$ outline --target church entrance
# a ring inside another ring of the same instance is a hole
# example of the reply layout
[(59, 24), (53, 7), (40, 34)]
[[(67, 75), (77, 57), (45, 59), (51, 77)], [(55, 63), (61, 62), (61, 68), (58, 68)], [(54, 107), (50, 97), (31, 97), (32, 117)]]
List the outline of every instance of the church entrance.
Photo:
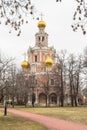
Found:
[(43, 93), (42, 92), (39, 96), (39, 104), (44, 106), (45, 104), (46, 106), (46, 95)]
[(53, 93), (49, 95), (49, 99), (50, 105), (56, 105), (57, 103), (57, 95), (54, 93)]

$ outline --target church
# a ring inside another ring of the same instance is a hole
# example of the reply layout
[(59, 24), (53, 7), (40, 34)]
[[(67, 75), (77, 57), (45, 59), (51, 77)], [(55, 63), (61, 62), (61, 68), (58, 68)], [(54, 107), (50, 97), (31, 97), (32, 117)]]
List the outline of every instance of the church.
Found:
[(46, 26), (46, 22), (41, 19), (37, 24), (38, 30), (38, 31), (35, 35), (35, 45), (33, 47), (29, 47), (28, 51), (27, 52), (28, 61), (23, 61), (21, 65), (23, 69), (27, 69), (28, 78), (29, 84), (29, 90), (28, 101), (28, 105), (32, 105), (32, 103), (37, 106), (59, 106), (59, 100), (61, 92), (60, 93), (61, 85), (60, 80), (60, 76), (58, 64), (58, 57), (56, 52), (56, 48), (55, 50), (54, 47), (48, 45), (48, 35), (45, 31)]

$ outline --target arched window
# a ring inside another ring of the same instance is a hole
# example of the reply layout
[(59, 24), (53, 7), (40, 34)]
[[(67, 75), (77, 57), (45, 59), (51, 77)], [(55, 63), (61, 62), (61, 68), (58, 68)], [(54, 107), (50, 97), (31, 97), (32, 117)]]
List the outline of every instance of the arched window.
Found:
[(40, 35), (38, 38), (39, 42), (40, 40)]
[(35, 62), (37, 62), (37, 55), (35, 55)]
[(42, 43), (44, 40), (44, 36), (42, 36)]
[(51, 83), (49, 84), (54, 85), (54, 79), (51, 79)]

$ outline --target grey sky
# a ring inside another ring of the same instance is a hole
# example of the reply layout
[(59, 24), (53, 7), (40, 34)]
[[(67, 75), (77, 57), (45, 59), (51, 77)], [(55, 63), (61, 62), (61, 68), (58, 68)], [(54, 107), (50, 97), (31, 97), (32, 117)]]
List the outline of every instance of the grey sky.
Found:
[[(45, 30), (49, 35), (49, 40), (48, 38), (49, 44), (49, 46), (54, 46), (54, 48), (58, 51), (60, 51), (62, 49), (67, 49), (68, 52), (77, 54), (82, 52), (83, 50), (87, 45), (86, 40), (87, 42), (87, 35), (83, 35), (81, 30), (76, 31), (78, 32), (73, 32), (71, 26), (71, 25), (74, 21), (72, 20), (73, 16), (76, 6), (76, 2), (73, 0), (69, 0), (65, 1), (65, 0), (61, 3), (56, 3), (56, 0), (32, 0), (32, 2), (35, 6), (37, 12), (36, 16), (40, 14), (42, 12), (44, 15), (43, 19), (46, 23), (47, 25)], [(26, 25), (22, 27), (22, 33), (20, 37), (17, 37), (15, 32), (14, 34), (14, 32), (11, 34), (8, 33), (9, 29), (3, 25), (3, 26), (0, 27), (0, 50), (6, 55), (10, 56), (15, 57), (18, 65), (20, 65), (23, 59), (24, 59), (23, 54), (23, 53), (27, 52), (28, 47), (30, 46), (34, 46), (35, 42), (35, 33), (38, 31), (37, 24), (38, 21), (34, 20), (30, 17), (30, 22)]]

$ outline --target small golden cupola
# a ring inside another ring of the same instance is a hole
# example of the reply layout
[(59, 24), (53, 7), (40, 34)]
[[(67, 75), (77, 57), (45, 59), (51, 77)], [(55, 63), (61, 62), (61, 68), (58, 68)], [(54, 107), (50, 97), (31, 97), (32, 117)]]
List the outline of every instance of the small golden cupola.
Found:
[(45, 20), (44, 22), (42, 16), (43, 18), (43, 14), (41, 12), (40, 16), (41, 14), (41, 19), (37, 24), (38, 27), (41, 28), (45, 28), (46, 26)]
[(37, 25), (39, 28), (45, 28), (46, 26), (46, 25), (45, 21), (41, 20), (40, 20)]
[(24, 69), (28, 69), (30, 66), (29, 62), (25, 60), (26, 58), (26, 53), (22, 54), (24, 55), (24, 59), (21, 64), (21, 67)]
[(26, 69), (30, 67), (30, 65), (28, 61), (24, 60), (21, 64), (21, 67)]
[(50, 67), (53, 65), (53, 61), (50, 57), (50, 50), (49, 50), (47, 59), (45, 61), (45, 66)]
[(53, 61), (49, 56), (45, 61), (45, 66), (49, 67), (52, 66), (53, 62)]

